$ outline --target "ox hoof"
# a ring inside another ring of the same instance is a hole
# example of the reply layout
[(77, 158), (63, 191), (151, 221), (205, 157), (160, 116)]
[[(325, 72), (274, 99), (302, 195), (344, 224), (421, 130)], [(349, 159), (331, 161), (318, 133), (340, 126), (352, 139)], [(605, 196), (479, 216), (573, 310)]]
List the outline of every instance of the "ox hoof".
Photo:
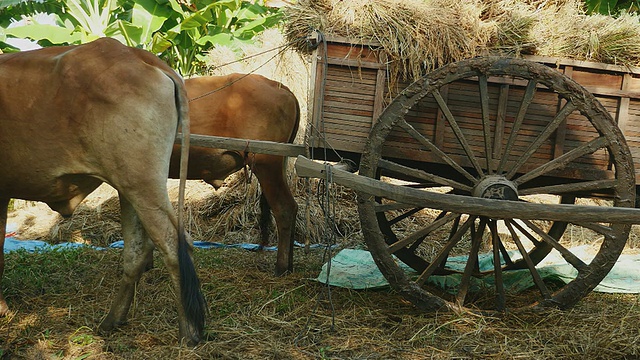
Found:
[(198, 345), (201, 341), (201, 338), (198, 336), (192, 336), (190, 337), (182, 337), (181, 344), (188, 347), (194, 347)]
[(106, 318), (99, 324), (98, 328), (98, 332), (102, 334), (107, 335), (113, 333), (115, 329), (125, 324), (126, 324), (126, 322), (120, 321), (115, 321), (111, 319), (107, 318)]
[(9, 308), (7, 304), (3, 301), (1, 302), (0, 303), (0, 317), (4, 317), (8, 315), (9, 313)]
[(182, 330), (180, 332), (180, 343), (187, 346), (192, 347), (198, 345), (202, 340), (202, 336), (201, 331), (195, 329), (191, 327), (188, 329), (191, 331), (186, 331), (186, 332)]
[(278, 277), (284, 276), (289, 274), (292, 273), (293, 273), (293, 269), (288, 269), (290, 268), (284, 269), (282, 269), (276, 268), (275, 272), (275, 276)]

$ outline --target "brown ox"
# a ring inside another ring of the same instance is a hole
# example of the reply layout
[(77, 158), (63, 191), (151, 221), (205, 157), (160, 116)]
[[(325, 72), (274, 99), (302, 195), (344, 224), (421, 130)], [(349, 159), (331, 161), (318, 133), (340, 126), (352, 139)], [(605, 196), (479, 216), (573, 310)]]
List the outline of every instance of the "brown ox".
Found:
[[(48, 48), (20, 53), (0, 55), (0, 169), (0, 226), (3, 232), (0, 243), (3, 247), (9, 198), (43, 201), (63, 215), (69, 216), (83, 199), (104, 181), (108, 183), (119, 192), (123, 234), (125, 242), (123, 279), (109, 313), (99, 327), (106, 332), (125, 322), (137, 282), (145, 267), (147, 257), (155, 247), (160, 250), (178, 294), (178, 312), (180, 337), (192, 343), (200, 340), (204, 324), (205, 306), (183, 229), (178, 229), (178, 222), (168, 196), (166, 184), (173, 142), (181, 119), (184, 133), (188, 133), (188, 103), (182, 81), (171, 68), (150, 53), (125, 46), (113, 39), (100, 39), (87, 45)], [(6, 314), (9, 308), (0, 293), (0, 314)], [(0, 250), (0, 278), (4, 267), (4, 256)]]
[[(293, 142), (298, 129), (299, 119), (299, 104), (294, 94), (286, 87), (280, 83), (258, 75), (231, 74), (227, 76), (205, 77), (189, 79), (185, 82), (190, 101), (191, 132), (195, 134), (281, 142)], [(278, 250), (275, 274), (279, 275), (292, 271), (293, 244), (297, 207), (286, 180), (286, 168), (285, 157), (265, 154), (248, 154), (240, 152), (192, 146), (189, 152), (188, 179), (202, 179), (218, 189), (226, 177), (246, 166), (250, 167), (260, 183), (262, 189), (261, 202), (261, 243), (265, 246), (268, 242), (268, 226), (271, 217), (269, 207), (273, 212), (276, 222), (278, 238)], [(170, 169), (170, 177), (178, 177), (180, 145), (175, 145)]]

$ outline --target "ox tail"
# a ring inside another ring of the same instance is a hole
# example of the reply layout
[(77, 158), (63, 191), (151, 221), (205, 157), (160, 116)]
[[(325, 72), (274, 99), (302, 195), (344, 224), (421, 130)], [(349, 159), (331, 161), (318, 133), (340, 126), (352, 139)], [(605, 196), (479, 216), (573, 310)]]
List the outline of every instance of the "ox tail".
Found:
[(178, 110), (178, 119), (182, 134), (181, 141), (180, 170), (178, 210), (178, 253), (180, 284), (180, 293), (181, 301), (189, 327), (186, 331), (194, 333), (186, 334), (192, 340), (199, 341), (203, 333), (207, 309), (206, 302), (202, 294), (200, 284), (191, 255), (191, 248), (186, 236), (184, 214), (185, 193), (190, 141), (190, 122), (188, 108), (188, 98), (181, 79), (174, 75), (169, 77), (174, 81), (176, 106)]
[(296, 137), (299, 129), (300, 120), (301, 116), (300, 106), (296, 96), (292, 93), (290, 94), (292, 95), (295, 101), (296, 109), (296, 116), (295, 123), (289, 138), (289, 143), (294, 143)]

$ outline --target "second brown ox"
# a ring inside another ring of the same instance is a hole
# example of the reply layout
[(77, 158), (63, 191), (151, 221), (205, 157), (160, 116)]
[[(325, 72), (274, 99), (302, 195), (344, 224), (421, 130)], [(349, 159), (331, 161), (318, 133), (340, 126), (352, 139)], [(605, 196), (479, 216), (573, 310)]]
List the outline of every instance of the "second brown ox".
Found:
[[(185, 83), (190, 100), (189, 107), (192, 134), (282, 142), (293, 142), (299, 126), (299, 104), (294, 94), (282, 84), (259, 75), (232, 74), (227, 76), (203, 77), (188, 79)], [(293, 270), (293, 240), (297, 211), (297, 206), (287, 183), (285, 157), (281, 156), (191, 146), (189, 154), (188, 179), (201, 179), (218, 189), (227, 176), (247, 166), (251, 169), (256, 176), (262, 188), (261, 203), (261, 245), (268, 244), (268, 223), (270, 219), (269, 206), (272, 210), (276, 223), (278, 238), (278, 249), (275, 274), (280, 275)], [(170, 167), (170, 177), (178, 178), (180, 146), (175, 144)]]

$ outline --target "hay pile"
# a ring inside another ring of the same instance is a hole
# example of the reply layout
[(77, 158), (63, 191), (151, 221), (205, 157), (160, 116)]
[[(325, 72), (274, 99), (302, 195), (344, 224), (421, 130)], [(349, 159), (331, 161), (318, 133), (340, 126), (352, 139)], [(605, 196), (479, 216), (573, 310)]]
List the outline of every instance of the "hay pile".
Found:
[(285, 26), (286, 38), (295, 42), (298, 50), (308, 51), (307, 43), (304, 39), (314, 28), (325, 34), (379, 43), (390, 63), (391, 74), (407, 79), (415, 79), (440, 66), (467, 58), (489, 54), (507, 56), (536, 55), (559, 57), (633, 66), (640, 66), (640, 23), (638, 15), (624, 14), (617, 18), (601, 15), (586, 15), (582, 1), (574, 0), (543, 1), (539, 0), (471, 0), (467, 1), (449, 0), (354, 0), (350, 1), (332, 0), (302, 0), (286, 8), (287, 19)]

